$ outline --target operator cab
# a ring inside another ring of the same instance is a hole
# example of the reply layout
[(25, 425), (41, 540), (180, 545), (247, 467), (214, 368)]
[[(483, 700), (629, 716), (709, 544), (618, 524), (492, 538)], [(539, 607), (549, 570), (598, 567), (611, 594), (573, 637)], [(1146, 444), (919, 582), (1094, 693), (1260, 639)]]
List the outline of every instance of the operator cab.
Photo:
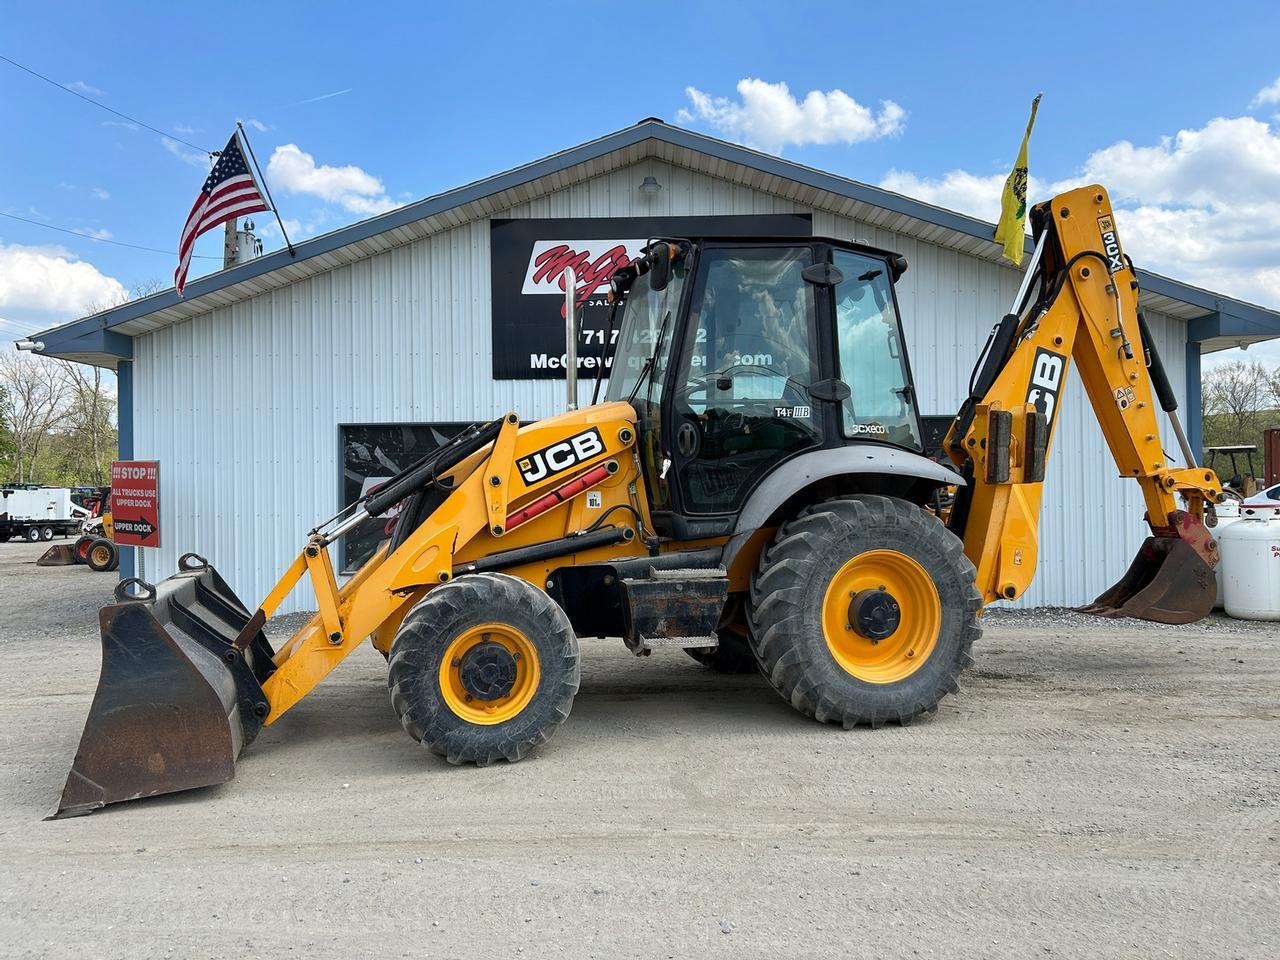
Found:
[(921, 453), (921, 430), (893, 285), (907, 267), (904, 258), (872, 247), (819, 238), (676, 240), (651, 241), (640, 259), (615, 274), (611, 282), (618, 332), (606, 398), (631, 403), (637, 412), (639, 444), (654, 521), (663, 535), (686, 539), (727, 534), (751, 491), (783, 460), (813, 449), (874, 442)]

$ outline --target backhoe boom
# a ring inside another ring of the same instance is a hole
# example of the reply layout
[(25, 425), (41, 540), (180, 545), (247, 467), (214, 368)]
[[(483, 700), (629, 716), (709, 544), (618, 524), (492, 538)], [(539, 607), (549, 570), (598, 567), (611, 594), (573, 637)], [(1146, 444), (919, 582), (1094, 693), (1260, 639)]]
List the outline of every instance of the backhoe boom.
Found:
[[(975, 374), (970, 394), (944, 441), (949, 456), (967, 477), (950, 520), (977, 570), (977, 584), (986, 602), (1020, 597), (1033, 579), (1038, 559), (1038, 522), (1045, 470), (1066, 376), (1073, 359), (1118, 470), (1141, 485), (1152, 534), (1123, 580), (1087, 608), (1096, 613), (1126, 615), (1177, 623), (1198, 619), (1213, 608), (1217, 546), (1203, 524), (1205, 505), (1221, 500), (1221, 488), (1212, 471), (1197, 466), (1177, 420), (1176, 401), (1138, 303), (1138, 281), (1121, 248), (1109, 199), (1103, 188), (1093, 184), (1058, 196), (1031, 211), (1037, 251), (1013, 311), (997, 324)], [(1154, 393), (1172, 422), (1187, 466), (1171, 468), (1163, 451)], [(1028, 305), (1024, 295), (1038, 283), (1039, 295)]]

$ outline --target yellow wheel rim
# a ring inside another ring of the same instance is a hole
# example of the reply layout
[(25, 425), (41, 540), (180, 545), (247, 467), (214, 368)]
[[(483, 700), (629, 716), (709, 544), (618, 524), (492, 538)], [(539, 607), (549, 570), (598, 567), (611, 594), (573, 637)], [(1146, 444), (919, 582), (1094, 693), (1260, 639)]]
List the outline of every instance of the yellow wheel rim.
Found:
[(92, 550), (92, 556), (95, 563), (99, 565), (106, 565), (110, 559), (110, 550), (106, 547), (100, 546)]
[[(439, 669), (439, 683), (443, 700), (453, 713), (467, 722), (483, 725), (499, 724), (515, 717), (530, 703), (536, 693), (540, 676), (538, 657), (532, 643), (524, 633), (507, 624), (488, 623), (473, 627), (456, 636), (446, 650)], [(501, 667), (509, 667), (514, 660), (514, 678), (505, 692), (490, 696), (477, 695), (475, 678), (480, 671), (482, 679), (492, 680), (495, 659), (501, 661)], [(491, 645), (496, 645), (509, 655), (509, 661)], [(471, 678), (471, 689), (463, 677)], [(490, 673), (484, 674), (486, 660)]]
[[(843, 564), (829, 584), (823, 600), (823, 627), (825, 641), (834, 659), (847, 673), (864, 682), (883, 684), (894, 683), (909, 677), (926, 662), (936, 645), (941, 625), (941, 605), (937, 589), (926, 570), (910, 556), (893, 550), (881, 549), (861, 553)], [(874, 639), (863, 632), (883, 632), (867, 627), (866, 618), (857, 616), (865, 603), (885, 605), (884, 594), (892, 600), (894, 627), (888, 635)]]

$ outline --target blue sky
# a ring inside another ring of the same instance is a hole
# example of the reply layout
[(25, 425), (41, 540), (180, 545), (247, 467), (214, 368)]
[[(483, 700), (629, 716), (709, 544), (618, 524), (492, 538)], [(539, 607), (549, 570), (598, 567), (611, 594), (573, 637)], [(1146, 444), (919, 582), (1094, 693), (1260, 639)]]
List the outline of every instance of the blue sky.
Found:
[[(975, 12), (970, 4), (692, 4), (673, 5), (183, 4), (8, 5), (0, 53), (200, 147), (220, 148), (237, 118), (256, 121), (250, 137), (285, 217), (305, 236), (557, 151), (651, 115), (767, 148), (801, 162), (985, 215), (1013, 158), (1032, 94), (1045, 93), (1032, 144), (1033, 195), (1084, 175), (1109, 176), (1133, 216), (1128, 245), (1146, 267), (1280, 307), (1280, 229), (1271, 215), (1280, 197), (1280, 58), (1275, 49), (1280, 7), (1240, 3), (1191, 4), (1001, 4)], [(120, 124), (117, 119), (0, 61), (0, 119), (8, 147), (0, 153), (0, 211), (169, 252), (207, 167), (189, 148)], [(155, 279), (171, 284), (174, 258), (91, 241), (0, 218), (0, 334), (72, 318), (80, 300)], [(844, 105), (822, 99), (835, 90), (866, 109), (867, 126), (788, 108), (779, 83), (798, 101), (818, 90), (818, 108)], [(203, 238), (196, 253), (219, 256), (220, 235)], [(741, 81), (760, 80), (755, 101)], [(193, 276), (218, 263), (203, 259)]]

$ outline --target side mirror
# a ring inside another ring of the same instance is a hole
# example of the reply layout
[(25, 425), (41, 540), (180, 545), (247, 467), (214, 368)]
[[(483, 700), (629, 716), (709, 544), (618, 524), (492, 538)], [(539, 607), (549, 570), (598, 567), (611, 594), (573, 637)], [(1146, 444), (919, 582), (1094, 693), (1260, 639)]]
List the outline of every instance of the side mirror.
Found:
[(653, 243), (648, 249), (647, 256), (649, 261), (650, 287), (654, 292), (659, 292), (665, 289), (669, 283), (672, 275), (671, 266), (672, 257), (670, 244), (663, 242)]
[(900, 255), (895, 255), (890, 258), (889, 264), (892, 281), (895, 284), (908, 269), (908, 262), (906, 258)]

